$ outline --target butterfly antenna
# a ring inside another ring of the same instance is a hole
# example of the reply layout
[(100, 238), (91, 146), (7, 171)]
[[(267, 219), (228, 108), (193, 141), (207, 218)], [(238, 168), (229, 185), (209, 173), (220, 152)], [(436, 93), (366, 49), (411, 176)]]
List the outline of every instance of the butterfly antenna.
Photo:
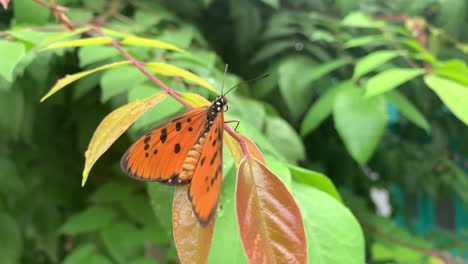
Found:
[(268, 72), (267, 74), (265, 74), (261, 76), (245, 81), (241, 82), (238, 84), (234, 86), (227, 91), (225, 95), (232, 91), (234, 89), (240, 86), (240, 85), (249, 83), (259, 80), (263, 79), (269, 76)]
[(222, 86), (221, 95), (224, 95), (223, 92), (224, 85), (227, 73), (228, 68), (228, 64), (225, 64), (224, 77), (223, 76)]

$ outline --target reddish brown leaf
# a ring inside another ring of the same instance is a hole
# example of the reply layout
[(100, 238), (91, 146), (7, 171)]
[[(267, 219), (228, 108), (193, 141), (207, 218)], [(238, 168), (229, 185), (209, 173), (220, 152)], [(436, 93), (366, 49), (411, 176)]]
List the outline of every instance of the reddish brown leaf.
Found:
[(248, 150), (250, 154), (253, 157), (259, 161), (264, 164), (266, 164), (266, 162), (264, 158), (262, 153), (256, 144), (249, 138), (245, 136), (241, 136), (242, 139), (246, 142)]
[(0, 0), (0, 2), (5, 10), (8, 8), (9, 0)]
[(303, 221), (298, 207), (292, 196), (279, 178), (275, 175), (261, 162), (253, 158), (249, 158), (241, 161), (238, 172), (236, 187), (236, 210), (241, 239), (247, 256), (250, 263), (307, 263), (307, 245)]
[(191, 204), (188, 198), (187, 192), (189, 185), (176, 187), (173, 204), (173, 215), (172, 219), (173, 225), (173, 231), (174, 239), (178, 254), (181, 263), (206, 263), (211, 244), (215, 219), (205, 228), (201, 226), (193, 213)]
[[(239, 144), (233, 137), (226, 133), (225, 134), (225, 140), (224, 140), (229, 149), (236, 165), (236, 167), (239, 167), (239, 163), (241, 160), (243, 156), (242, 150)], [(266, 164), (265, 160), (262, 153), (261, 152), (256, 144), (249, 138), (245, 136), (242, 135), (240, 136), (245, 142), (250, 155), (258, 160), (263, 163)]]

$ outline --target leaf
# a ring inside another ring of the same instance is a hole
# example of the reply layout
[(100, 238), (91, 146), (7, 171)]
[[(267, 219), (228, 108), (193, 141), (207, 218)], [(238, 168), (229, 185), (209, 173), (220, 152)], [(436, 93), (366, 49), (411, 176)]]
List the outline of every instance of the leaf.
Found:
[(95, 250), (95, 246), (89, 243), (85, 244), (80, 245), (67, 255), (63, 263), (66, 264), (76, 264), (87, 263), (88, 260)]
[(141, 71), (132, 65), (128, 65), (106, 71), (103, 75), (100, 81), (102, 93), (101, 94), (101, 102), (106, 102), (113, 97), (120, 94), (125, 92), (131, 90), (138, 85), (144, 82), (147, 78)]
[(131, 195), (132, 191), (131, 189), (131, 185), (122, 181), (112, 181), (100, 186), (91, 196), (91, 201), (98, 203), (122, 203), (127, 200), (128, 200)]
[(455, 59), (443, 63), (442, 65), (435, 68), (434, 71), (435, 74), (461, 83), (467, 86), (468, 86), (468, 66), (463, 60)]
[(278, 8), (280, 4), (279, 5), (279, 0), (263, 0), (261, 1), (275, 9), (279, 9)]
[(5, 195), (2, 197), (18, 197), (26, 191), (26, 187), (24, 183), (20, 177), (19, 172), (18, 174), (17, 164), (11, 160), (7, 158), (0, 156), (0, 171), (2, 172), (0, 175), (0, 195)]
[(36, 3), (32, 1), (26, 0), (16, 0), (11, 2), (13, 3), (14, 16), (13, 20), (16, 25), (26, 24), (27, 25), (32, 25), (36, 26), (45, 24), (49, 19), (51, 13), (48, 8), (42, 8)]
[(0, 58), (2, 58), (2, 62), (0, 64), (0, 75), (4, 78), (9, 82), (13, 82), (13, 74), (15, 67), (21, 59), (25, 54), (25, 48), (23, 44), (16, 42), (0, 40)]
[(41, 46), (46, 46), (54, 42), (56, 42), (60, 40), (65, 39), (79, 35), (91, 29), (87, 26), (83, 27), (56, 33), (49, 36), (41, 41), (38, 45)]
[(125, 45), (141, 46), (148, 47), (158, 48), (167, 50), (171, 50), (175, 51), (184, 52), (183, 50), (172, 44), (163, 41), (152, 39), (144, 38), (133, 36), (129, 36), (120, 41), (120, 44)]
[(0, 212), (0, 244), (3, 246), (0, 246), (0, 252), (2, 260), (2, 263), (9, 264), (20, 263), (20, 259), (23, 248), (23, 240), (20, 227), (14, 218), (8, 214), (4, 212)]
[(24, 123), (25, 113), (26, 108), (25, 100), (22, 89), (12, 89), (5, 91), (0, 91), (0, 137), (10, 137), (13, 139), (17, 139), (19, 134), (21, 133), (21, 129)]
[(302, 122), (301, 129), (301, 134), (303, 137), (307, 135), (314, 130), (329, 116), (332, 111), (335, 98), (337, 94), (345, 88), (353, 88), (354, 84), (350, 81), (345, 81), (337, 84), (327, 90), (312, 106), (306, 114)]
[(245, 252), (250, 263), (307, 263), (307, 242), (305, 236), (304, 225), (301, 214), (293, 197), (281, 181), (263, 164), (256, 159), (248, 158), (241, 161), (238, 172), (236, 186), (236, 208), (238, 224), (241, 238)]
[(216, 94), (218, 94), (218, 92), (207, 82), (198, 76), (190, 72), (175, 66), (164, 63), (160, 63), (154, 62), (152, 63), (146, 63), (146, 67), (150, 70), (158, 74), (164, 75), (167, 76), (177, 76), (197, 84), (203, 87)]
[(50, 89), (48, 93), (41, 98), (41, 102), (42, 102), (49, 97), (69, 84), (86, 76), (101, 70), (108, 69), (121, 66), (126, 65), (130, 63), (129, 61), (120, 61), (122, 62), (118, 62), (104, 65), (90, 70), (77, 73), (71, 75), (67, 75), (63, 78), (57, 81), (55, 85)]
[(234, 167), (230, 170), (224, 172), (219, 207), (216, 219), (216, 227), (214, 231), (212, 244), (207, 263), (244, 264), (248, 264), (243, 248), (240, 237), (236, 216), (235, 202), (236, 170)]
[(78, 56), (80, 61), (79, 65), (80, 67), (84, 67), (90, 64), (98, 62), (104, 60), (116, 57), (119, 53), (115, 48), (106, 46), (86, 46), (81, 48), (80, 48), (78, 52)]
[(289, 110), (291, 116), (296, 119), (306, 110), (307, 104), (297, 102), (307, 102), (311, 99), (314, 90), (309, 80), (306, 76), (308, 74), (313, 70), (316, 64), (313, 60), (306, 57), (295, 57), (282, 61), (278, 68), (278, 82), (281, 95), (285, 102)]
[(386, 99), (390, 101), (403, 115), (415, 124), (429, 133), (431, 132), (430, 126), (427, 120), (421, 112), (402, 94), (396, 90), (394, 90), (386, 93), (385, 94)]
[(374, 96), (388, 91), (393, 89), (410, 80), (424, 73), (424, 70), (420, 69), (396, 68), (392, 68), (376, 75), (368, 79), (366, 86), (366, 91), (365, 96), (368, 97)]
[(295, 43), (296, 45), (296, 41), (292, 40), (279, 40), (269, 43), (257, 51), (253, 58), (249, 61), (253, 64), (259, 63), (264, 61), (272, 57), (276, 56), (280, 53), (284, 51), (288, 50), (292, 51), (294, 48)]
[(89, 172), (94, 164), (99, 158), (128, 128), (132, 124), (144, 113), (149, 109), (164, 99), (168, 94), (161, 92), (145, 99), (129, 103), (118, 108), (104, 118), (96, 129), (85, 153), (85, 166), (83, 172), (82, 185), (83, 187), (88, 177)]
[(330, 196), (312, 187), (293, 182), (293, 193), (303, 216), (308, 244), (309, 263), (320, 264), (338, 263), (357, 264), (365, 263), (365, 248), (363, 232), (358, 222), (348, 208)]
[(181, 263), (206, 263), (208, 256), (210, 250), (215, 220), (217, 218), (213, 218), (212, 222), (206, 227), (201, 226), (193, 213), (192, 206), (188, 198), (187, 192), (190, 185), (185, 185), (183, 186), (177, 186), (174, 195), (172, 219), (174, 239), (179, 257)]
[(297, 133), (284, 119), (277, 117), (268, 117), (266, 120), (266, 129), (265, 134), (268, 139), (275, 148), (285, 156), (288, 160), (292, 162), (296, 162), (305, 158), (305, 150), (302, 141)]
[[(130, 196), (127, 200), (123, 201), (122, 206), (124, 210), (129, 217), (131, 219), (143, 226), (149, 226), (153, 224), (155, 220), (155, 217), (151, 209), (150, 204), (146, 195), (137, 194)], [(163, 186), (169, 188), (171, 187)]]
[(86, 209), (83, 211), (72, 216), (60, 227), (59, 232), (67, 234), (78, 234), (88, 232), (96, 231), (101, 229), (107, 226), (111, 225), (112, 221), (116, 215), (116, 211), (115, 211), (110, 208), (104, 207), (95, 206)]
[(114, 260), (118, 263), (128, 263), (130, 259), (135, 258), (143, 253), (144, 243), (141, 231), (131, 224), (127, 222), (119, 222), (121, 223), (116, 223), (103, 228), (100, 233), (101, 238), (106, 248)]
[(314, 90), (310, 83), (319, 79), (334, 70), (352, 61), (346, 58), (336, 60), (321, 64), (317, 66), (312, 60), (307, 59), (296, 58), (292, 60), (287, 60), (281, 64), (278, 70), (279, 74), (279, 81), (280, 91), (287, 105), (291, 112), (292, 116), (296, 118), (304, 112), (308, 104), (299, 104), (296, 102), (308, 102)]
[(296, 180), (307, 185), (312, 186), (319, 190), (324, 192), (331, 196), (341, 203), (343, 202), (341, 197), (332, 181), (328, 177), (321, 173), (303, 168), (296, 166), (288, 164), (288, 167), (291, 173)]
[(359, 78), (367, 73), (372, 71), (394, 58), (401, 55), (401, 52), (390, 50), (383, 50), (379, 51), (373, 52), (357, 61), (352, 79), (355, 80)]
[(154, 214), (162, 228), (166, 230), (166, 234), (168, 237), (172, 237), (172, 204), (169, 202), (164, 202), (173, 199), (174, 193), (174, 188), (169, 186), (164, 185), (159, 183), (147, 183), (147, 191), (149, 195), (150, 199), (150, 204)]
[(435, 75), (427, 75), (424, 79), (426, 84), (433, 90), (447, 107), (451, 110), (453, 114), (467, 125), (468, 125), (468, 105), (467, 101), (468, 95), (468, 87), (452, 81), (439, 77)]
[(45, 49), (53, 49), (62, 48), (75, 47), (79, 47), (97, 45), (101, 45), (108, 44), (112, 42), (112, 38), (108, 37), (89, 37), (91, 38), (87, 38), (75, 40), (64, 41), (52, 43), (45, 47)]
[(387, 121), (387, 115), (385, 102), (382, 97), (377, 96), (370, 98), (364, 98), (361, 90), (357, 89), (349, 89), (340, 93), (335, 99), (333, 110), (335, 126), (348, 151), (355, 160), (361, 165), (365, 164), (369, 159), (376, 148), (385, 129)]
[(384, 26), (386, 24), (382, 21), (378, 21), (374, 20), (363, 12), (353, 12), (349, 14), (341, 21), (341, 25), (350, 27), (367, 28), (379, 28)]
[(381, 35), (368, 35), (370, 36), (366, 36), (357, 38), (353, 38), (347, 41), (344, 45), (344, 47), (348, 49), (367, 45), (378, 46), (386, 43), (388, 41)]

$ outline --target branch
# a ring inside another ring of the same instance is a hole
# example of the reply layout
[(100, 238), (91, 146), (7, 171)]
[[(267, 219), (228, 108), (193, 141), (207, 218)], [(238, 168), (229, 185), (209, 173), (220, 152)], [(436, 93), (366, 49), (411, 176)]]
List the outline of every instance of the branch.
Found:
[[(149, 72), (144, 66), (144, 63), (137, 60), (132, 56), (120, 45), (118, 41), (112, 40), (109, 45), (113, 46), (116, 49), (126, 58), (139, 70), (144, 74), (154, 83), (179, 102), (183, 105), (189, 109), (193, 109), (194, 107), (182, 99), (177, 92), (170, 88), (154, 75)], [(75, 27), (71, 20), (63, 13), (69, 9), (61, 6), (56, 6), (54, 2), (46, 3), (41, 0), (32, 0), (35, 2), (47, 8), (52, 11), (55, 15), (62, 23), (66, 25), (69, 30), (74, 30)], [(246, 143), (231, 127), (224, 123), (224, 130), (234, 138), (240, 144), (244, 157), (249, 157), (250, 155)], [(107, 36), (99, 27), (95, 25), (90, 25), (93, 31), (100, 36)]]
[(355, 212), (354, 214), (363, 227), (364, 227), (371, 232), (381, 237), (394, 243), (421, 253), (426, 255), (429, 256), (437, 258), (445, 264), (453, 264), (454, 262), (441, 254), (438, 252), (434, 250), (429, 249), (414, 245), (406, 241), (400, 239), (396, 237), (390, 235), (380, 230), (376, 227), (357, 215)]

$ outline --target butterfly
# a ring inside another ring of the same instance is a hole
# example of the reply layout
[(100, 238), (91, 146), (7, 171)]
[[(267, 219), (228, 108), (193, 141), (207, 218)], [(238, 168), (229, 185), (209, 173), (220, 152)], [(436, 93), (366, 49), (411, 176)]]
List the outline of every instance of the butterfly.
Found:
[(170, 185), (180, 185), (189, 184), (188, 195), (194, 214), (203, 227), (208, 225), (216, 212), (221, 189), (223, 157), (223, 138), (224, 112), (227, 108), (227, 98), (222, 94), (209, 106), (196, 108), (167, 122), (145, 134), (132, 145), (123, 156), (120, 163), (122, 170), (129, 176), (138, 180), (147, 181), (156, 181)]

